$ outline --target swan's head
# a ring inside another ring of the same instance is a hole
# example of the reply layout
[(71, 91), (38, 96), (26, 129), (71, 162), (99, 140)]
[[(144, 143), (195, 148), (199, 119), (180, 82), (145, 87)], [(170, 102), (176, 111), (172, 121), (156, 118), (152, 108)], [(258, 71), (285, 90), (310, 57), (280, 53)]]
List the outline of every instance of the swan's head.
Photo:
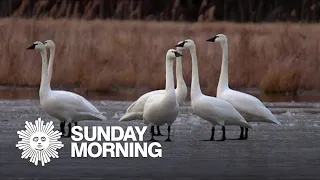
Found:
[(189, 39), (183, 41), (181, 41), (174, 47), (179, 48), (185, 49), (186, 48), (191, 49), (189, 48), (195, 47), (195, 44), (193, 40)]
[(207, 41), (212, 42), (217, 42), (222, 43), (227, 42), (227, 36), (223, 34), (217, 34), (217, 35), (207, 40)]
[(43, 45), (44, 44), (46, 48), (54, 48), (55, 47), (55, 43), (51, 40), (48, 40), (44, 41)]
[[(175, 46), (177, 51), (182, 54), (182, 53), (184, 49), (183, 47)], [(184, 41), (181, 41), (177, 44), (181, 44), (185, 42)]]
[(166, 57), (167, 59), (172, 60), (173, 60), (177, 57), (181, 57), (183, 55), (176, 50), (174, 49), (169, 49), (167, 52)]
[(41, 42), (39, 41), (35, 41), (37, 42), (34, 42), (31, 46), (27, 48), (27, 50), (31, 50), (35, 49), (40, 50), (45, 49), (45, 45)]

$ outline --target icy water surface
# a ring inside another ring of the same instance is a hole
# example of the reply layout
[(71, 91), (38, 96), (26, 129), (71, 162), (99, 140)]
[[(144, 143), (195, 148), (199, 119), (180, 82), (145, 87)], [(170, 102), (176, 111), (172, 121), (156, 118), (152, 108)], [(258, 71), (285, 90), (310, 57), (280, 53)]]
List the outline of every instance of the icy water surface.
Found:
[[(247, 180), (268, 179), (320, 179), (320, 103), (265, 103), (272, 111), (283, 125), (262, 124), (252, 123), (253, 128), (249, 133), (249, 139), (245, 141), (233, 140), (227, 140), (223, 142), (208, 142), (200, 140), (209, 138), (211, 127), (209, 123), (199, 118), (191, 113), (188, 103), (182, 107), (178, 118), (172, 126), (172, 142), (162, 142), (167, 137), (154, 137), (160, 141), (163, 148), (163, 158), (85, 158), (71, 158), (70, 145), (71, 140), (66, 138), (59, 139), (64, 143), (65, 147), (59, 150), (60, 159), (54, 159), (44, 167), (37, 167), (26, 160), (20, 159), (21, 151), (14, 146), (20, 140), (16, 131), (24, 129), (25, 121), (35, 121), (39, 116), (46, 121), (52, 120), (57, 130), (59, 126), (59, 121), (48, 116), (39, 109), (39, 100), (1, 100), (0, 105), (0, 179), (28, 179), (32, 178), (43, 179), (116, 179), (120, 178), (137, 179), (145, 178), (150, 179), (170, 179), (174, 178), (195, 179), (199, 178), (206, 179), (243, 179)], [(79, 123), (80, 126), (85, 125), (91, 126), (95, 125), (100, 126), (118, 125), (124, 127), (131, 125), (143, 126), (142, 121), (117, 122), (131, 102), (107, 101), (92, 101), (95, 106), (105, 114), (108, 120), (103, 122), (93, 121), (84, 121)], [(239, 134), (239, 127), (227, 126), (227, 138), (237, 138)], [(216, 140), (221, 137), (220, 127), (217, 127)], [(166, 127), (162, 126), (162, 133), (166, 135)], [(149, 133), (145, 134), (146, 141), (150, 138)]]

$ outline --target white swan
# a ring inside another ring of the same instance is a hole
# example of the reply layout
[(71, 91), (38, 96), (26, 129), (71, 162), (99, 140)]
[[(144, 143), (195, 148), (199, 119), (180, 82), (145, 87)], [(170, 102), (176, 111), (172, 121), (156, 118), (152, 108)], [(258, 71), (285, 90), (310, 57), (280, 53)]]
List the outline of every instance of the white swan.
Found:
[[(161, 94), (165, 93), (165, 90), (156, 90), (147, 93), (143, 95), (127, 108), (125, 115), (123, 115), (119, 121), (144, 120), (143, 119), (143, 112), (145, 103), (149, 96), (155, 94)], [(176, 60), (176, 73), (177, 87), (175, 90), (176, 95), (179, 106), (182, 106), (186, 98), (187, 94), (187, 87), (183, 77), (182, 62), (181, 57), (177, 57)], [(183, 49), (179, 47), (176, 48), (177, 52), (181, 54)], [(158, 130), (157, 136), (161, 136), (161, 134), (159, 126), (157, 126), (157, 132)]]
[[(221, 71), (218, 85), (217, 90), (217, 97), (221, 99), (225, 100), (232, 104), (245, 118), (249, 122), (266, 122), (281, 125), (281, 124), (271, 112), (270, 110), (266, 108), (260, 100), (253, 96), (248, 94), (230, 89), (228, 85), (228, 48), (227, 37), (223, 34), (219, 34), (207, 40), (207, 41), (212, 42), (219, 42), (222, 48), (223, 52)], [(241, 126), (241, 131), (239, 139), (248, 139), (248, 130), (249, 129), (245, 128), (246, 131), (244, 136), (243, 133), (244, 128)]]
[(67, 137), (71, 137), (71, 123), (78, 121), (87, 120), (106, 120), (106, 119), (99, 110), (96, 109), (93, 105), (80, 95), (70, 92), (65, 91), (51, 90), (50, 83), (49, 78), (48, 80), (47, 54), (45, 46), (42, 42), (36, 41), (35, 43), (26, 49), (34, 49), (39, 50), (42, 58), (42, 69), (40, 91), (39, 89), (40, 104), (44, 111), (48, 113), (51, 116), (55, 117), (61, 121), (60, 125), (61, 131), (64, 135), (64, 128), (65, 122), (68, 122), (69, 132)]
[(179, 105), (176, 98), (174, 86), (173, 66), (173, 62), (176, 57), (183, 56), (174, 49), (169, 49), (166, 54), (166, 82), (165, 93), (158, 93), (150, 95), (147, 99), (145, 103), (143, 114), (143, 120), (145, 124), (151, 124), (151, 141), (155, 141), (153, 137), (154, 135), (154, 126), (160, 126), (166, 124), (168, 125), (168, 136), (166, 141), (170, 141), (170, 129), (171, 125), (177, 117), (179, 112)]
[(238, 125), (246, 127), (251, 129), (251, 127), (242, 116), (231, 104), (226, 101), (213, 97), (202, 94), (200, 87), (198, 69), (198, 65), (196, 51), (196, 47), (195, 42), (189, 39), (175, 45), (178, 47), (182, 47), (187, 48), (190, 52), (192, 59), (192, 71), (191, 94), (191, 106), (193, 113), (204, 119), (208, 121), (212, 124), (211, 136), (209, 141), (213, 141), (214, 137), (215, 125), (221, 125), (223, 133), (222, 137), (219, 141), (223, 141), (226, 139), (225, 134), (225, 125)]

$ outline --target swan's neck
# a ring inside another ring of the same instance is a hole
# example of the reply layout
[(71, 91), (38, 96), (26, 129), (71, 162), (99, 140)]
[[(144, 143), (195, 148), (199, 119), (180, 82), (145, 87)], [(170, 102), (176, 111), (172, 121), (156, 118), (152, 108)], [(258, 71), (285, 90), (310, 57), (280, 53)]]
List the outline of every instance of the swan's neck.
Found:
[(176, 60), (176, 73), (177, 85), (177, 89), (180, 89), (185, 87), (186, 86), (183, 76), (182, 64), (182, 60), (181, 57), (177, 57)]
[(192, 74), (191, 91), (191, 99), (196, 96), (202, 93), (200, 87), (199, 78), (198, 69), (198, 65), (196, 51), (195, 47), (191, 47), (190, 50), (190, 52), (192, 60)]
[(41, 81), (40, 88), (39, 92), (40, 98), (46, 95), (47, 95), (47, 94), (51, 89), (49, 83), (48, 77), (47, 56), (46, 49), (41, 49), (40, 52), (42, 59), (42, 68)]
[(51, 80), (52, 76), (53, 70), (53, 65), (55, 53), (55, 47), (51, 47), (49, 48), (50, 52), (49, 61), (48, 71), (48, 75), (49, 87), (50, 85)]
[(166, 92), (166, 95), (171, 96), (175, 96), (174, 84), (173, 67), (173, 61), (168, 59), (166, 61), (166, 90), (165, 88)]
[(222, 52), (223, 50), (222, 58), (221, 71), (219, 79), (218, 88), (218, 93), (224, 90), (229, 88), (228, 83), (228, 47), (227, 42), (223, 42), (222, 44), (221, 42)]

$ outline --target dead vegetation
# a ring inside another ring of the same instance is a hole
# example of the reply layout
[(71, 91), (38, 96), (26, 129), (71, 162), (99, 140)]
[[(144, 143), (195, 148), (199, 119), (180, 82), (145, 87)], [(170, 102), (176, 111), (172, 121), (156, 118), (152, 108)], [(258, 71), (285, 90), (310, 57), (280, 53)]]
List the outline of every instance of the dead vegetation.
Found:
[[(253, 87), (261, 88), (264, 92), (277, 93), (296, 92), (300, 90), (320, 90), (319, 57), (319, 43), (320, 26), (311, 24), (246, 24), (224, 23), (190, 23), (138, 21), (117, 21), (53, 20), (49, 19), (37, 20), (27, 20), (10, 18), (0, 20), (0, 85), (38, 87), (40, 82), (41, 61), (39, 53), (25, 50), (29, 45), (38, 40), (52, 39), (56, 44), (57, 49), (55, 59), (53, 77), (51, 84), (52, 88), (68, 88), (73, 87), (86, 89), (90, 91), (120, 92), (125, 90), (146, 92), (147, 90), (164, 88), (165, 82), (165, 52), (179, 41), (189, 38), (194, 40), (196, 44), (199, 63), (200, 79), (204, 92), (214, 95), (217, 86), (220, 70), (222, 50), (219, 44), (205, 42), (206, 39), (220, 33), (227, 34), (229, 43), (229, 78), (230, 86), (235, 89)], [(184, 76), (188, 85), (191, 80), (191, 62), (189, 53), (184, 53), (183, 62)]]

